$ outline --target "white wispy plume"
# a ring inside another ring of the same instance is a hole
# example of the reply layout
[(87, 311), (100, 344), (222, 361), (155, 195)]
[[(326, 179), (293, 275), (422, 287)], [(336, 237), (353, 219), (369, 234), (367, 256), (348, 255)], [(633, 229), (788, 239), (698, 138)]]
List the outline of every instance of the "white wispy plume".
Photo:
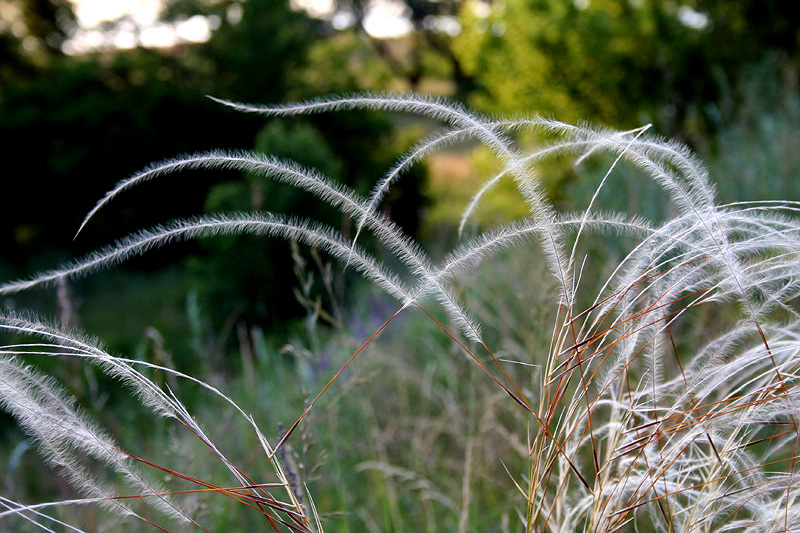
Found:
[[(258, 497), (251, 481), (221, 452), (186, 408), (170, 390), (165, 391), (136, 367), (165, 372), (197, 384), (235, 409), (253, 430), (269, 456), (282, 485), (293, 500), (294, 494), (281, 465), (272, 456), (273, 450), (252, 417), (230, 398), (211, 385), (195, 377), (156, 364), (113, 356), (107, 353), (96, 340), (73, 330), (65, 331), (32, 316), (0, 315), (0, 331), (40, 338), (42, 342), (10, 344), (0, 347), (0, 376), (7, 380), (0, 393), (7, 403), (0, 403), (3, 408), (19, 419), (21, 425), (39, 444), (43, 454), (66, 472), (67, 480), (88, 497), (80, 500), (26, 505), (9, 503), (7, 512), (0, 512), (0, 519), (6, 516), (23, 516), (42, 528), (49, 518), (39, 510), (65, 505), (102, 504), (149, 521), (134, 512), (125, 504), (130, 495), (122, 499), (112, 491), (113, 485), (97, 483), (96, 474), (87, 471), (80, 462), (81, 457), (88, 456), (105, 462), (152, 505), (183, 521), (199, 525), (175, 504), (163, 489), (143, 475), (134, 458), (116, 445), (113, 441), (74, 406), (74, 399), (68, 397), (52, 379), (40, 377), (31, 367), (17, 364), (16, 371), (8, 367), (7, 361), (16, 362), (16, 357), (68, 357), (85, 360), (99, 367), (104, 373), (125, 385), (141, 403), (155, 415), (175, 418), (207, 446), (228, 469), (242, 488)], [(36, 387), (26, 386), (21, 380), (36, 382), (44, 393), (39, 395), (51, 398), (57, 407), (48, 411), (41, 405), (36, 405)], [(51, 424), (63, 424), (61, 430), (69, 434), (69, 440), (52, 429)], [(303, 516), (299, 502), (293, 501), (297, 516)], [(30, 519), (26, 513), (35, 513), (41, 520)], [(291, 510), (291, 505), (281, 504), (281, 509)]]
[(343, 259), (352, 259), (356, 267), (369, 279), (381, 286), (398, 299), (404, 299), (409, 295), (401, 281), (393, 274), (384, 272), (382, 266), (359, 248), (349, 246), (330, 228), (296, 219), (267, 214), (227, 215), (198, 217), (190, 220), (176, 222), (150, 230), (136, 233), (120, 241), (116, 244), (100, 250), (79, 261), (60, 269), (53, 270), (27, 280), (9, 283), (0, 286), (0, 294), (8, 294), (55, 282), (58, 278), (83, 276), (98, 269), (119, 263), (133, 256), (178, 240), (230, 234), (245, 233), (294, 239), (318, 248)]
[[(373, 232), (380, 242), (393, 252), (397, 258), (416, 274), (430, 279), (432, 288), (437, 290), (437, 297), (467, 336), (480, 342), (480, 326), (465, 312), (449, 289), (435, 281), (435, 270), (425, 252), (391, 220), (377, 212), (375, 201), (369, 203), (349, 188), (335, 183), (316, 172), (293, 163), (260, 154), (243, 151), (212, 151), (183, 156), (156, 163), (120, 182), (101, 199), (85, 218), (79, 231), (104, 207), (119, 195), (136, 186), (162, 176), (188, 169), (226, 169), (252, 172), (307, 191), (333, 207), (341, 209), (344, 214), (358, 218), (360, 228), (365, 226)], [(121, 241), (116, 247), (111, 247), (85, 260), (82, 265), (76, 264), (69, 272), (61, 273), (54, 271), (14, 286), (8, 285), (8, 291), (23, 290), (44, 283), (51, 283), (62, 275), (70, 276), (95, 269), (92, 265), (125, 260), (130, 256), (159, 245), (152, 236), (144, 232)], [(220, 220), (218, 224), (207, 224), (204, 229), (191, 232), (162, 231), (161, 227), (149, 233), (170, 233), (168, 240), (174, 238), (189, 238), (216, 233), (228, 233), (244, 231), (260, 231), (244, 223), (251, 215), (237, 215), (227, 222)], [(390, 286), (400, 282), (395, 281), (384, 286), (394, 297), (399, 295)], [(347, 262), (356, 254), (355, 238)], [(413, 299), (405, 297), (406, 306), (413, 303)], [(315, 247), (320, 242), (304, 241)], [(239, 225), (232, 219), (239, 218)], [(365, 274), (373, 279), (366, 269)]]
[[(353, 109), (367, 109), (419, 114), (444, 122), (444, 128), (421, 140), (380, 177), (367, 198), (297, 163), (245, 151), (213, 151), (181, 156), (154, 164), (118, 183), (88, 214), (78, 232), (102, 209), (133, 187), (184, 170), (217, 169), (252, 172), (302, 190), (356, 222), (353, 240), (332, 228), (286, 215), (245, 213), (202, 216), (135, 233), (76, 262), (32, 278), (0, 285), (0, 294), (10, 294), (110, 266), (176, 240), (243, 233), (295, 240), (327, 252), (397, 299), (399, 310), (437, 299), (465, 337), (490, 349), (458, 279), (504, 250), (537, 248), (560, 292), (553, 302), (553, 333), (525, 387), (518, 387), (497, 359), (491, 371), (460, 344), (526, 412), (529, 470), (515, 480), (523, 499), (519, 508), (527, 531), (738, 531), (757, 532), (793, 530), (800, 516), (797, 443), (800, 438), (800, 311), (800, 203), (785, 201), (719, 204), (709, 172), (686, 147), (649, 134), (647, 126), (623, 132), (581, 123), (575, 126), (539, 117), (504, 118), (481, 115), (448, 100), (405, 95), (377, 94), (336, 97), (280, 106), (266, 106), (217, 101), (236, 110), (268, 116), (285, 116)], [(270, 444), (247, 413), (222, 393), (198, 379), (151, 364), (108, 355), (96, 341), (24, 316), (0, 316), (0, 330), (37, 337), (40, 341), (0, 347), (1, 405), (15, 415), (55, 464), (66, 464), (73, 483), (84, 485), (85, 501), (102, 501), (121, 512), (133, 512), (118, 500), (109, 500), (112, 489), (92, 479), (76, 458), (85, 454), (123, 476), (144, 495), (160, 490), (135, 474), (129, 457), (83, 415), (59, 387), (17, 358), (68, 356), (90, 361), (129, 387), (153, 414), (177, 418), (208, 444), (244, 488), (249, 480), (219, 451), (174, 394), (155, 385), (142, 369), (162, 370), (195, 382), (233, 406), (250, 423), (288, 496), (300, 531), (312, 528)], [(503, 179), (513, 179), (531, 216), (483, 231), (462, 242), (437, 263), (378, 208), (400, 175), (431, 153), (465, 140), (480, 142), (493, 152), (502, 168), (472, 198), (461, 218), (458, 234), (490, 189)], [(542, 160), (565, 156), (581, 161), (600, 156), (607, 164), (587, 205), (577, 212), (559, 213), (543, 191), (534, 169)], [(660, 187), (672, 215), (665, 220), (651, 220), (646, 213), (612, 213), (600, 205), (601, 191), (613, 183), (618, 165), (629, 165)], [(615, 238), (620, 257), (581, 258), (587, 240)], [(391, 259), (384, 264), (356, 243), (362, 230), (372, 233)], [(513, 138), (519, 130), (543, 135), (548, 141), (529, 148)], [(38, 509), (5, 501), (0, 517)], [(593, 269), (604, 275), (589, 282), (581, 274)], [(177, 512), (166, 499), (156, 502), (168, 512)]]
[(83, 465), (82, 457), (90, 457), (124, 478), (125, 482), (139, 494), (147, 497), (148, 502), (173, 517), (186, 521), (191, 520), (163, 495), (163, 488), (147, 477), (129, 455), (123, 452), (113, 440), (77, 407), (74, 400), (51, 378), (41, 375), (28, 365), (22, 363), (15, 357), (0, 355), (0, 406), (15, 417), (21, 427), (36, 443), (44, 458), (61, 472), (74, 487), (82, 493), (97, 500), (106, 507), (118, 513), (138, 516), (125, 502), (115, 498), (120, 495), (113, 489), (113, 485), (100, 482), (94, 473)]
[[(476, 138), (494, 152), (516, 182), (524, 199), (529, 206), (533, 217), (543, 226), (545, 235), (540, 241), (551, 272), (560, 280), (565, 280), (560, 285), (565, 301), (572, 302), (571, 282), (563, 247), (563, 236), (553, 224), (555, 213), (542, 191), (533, 169), (508, 136), (498, 126), (504, 122), (472, 112), (456, 103), (439, 98), (432, 98), (415, 95), (375, 94), (345, 96), (277, 106), (253, 105), (212, 98), (213, 100), (243, 112), (272, 116), (285, 116), (351, 109), (369, 109), (417, 114), (442, 121), (454, 127), (474, 131)], [(381, 195), (382, 186), (374, 194)], [(452, 301), (446, 295), (445, 301)]]

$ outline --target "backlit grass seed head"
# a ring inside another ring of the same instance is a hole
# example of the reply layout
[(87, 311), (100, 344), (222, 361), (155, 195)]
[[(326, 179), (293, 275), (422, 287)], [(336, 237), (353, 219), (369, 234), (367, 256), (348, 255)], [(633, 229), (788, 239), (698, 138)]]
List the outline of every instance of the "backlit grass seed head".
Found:
[[(526, 531), (786, 531), (796, 527), (800, 517), (797, 445), (800, 438), (800, 400), (796, 387), (800, 365), (800, 322), (795, 301), (800, 292), (800, 205), (788, 201), (718, 204), (710, 174), (688, 148), (650, 134), (647, 126), (624, 132), (585, 124), (570, 125), (539, 117), (490, 118), (443, 99), (385, 94), (343, 96), (279, 106), (252, 105), (216, 100), (232, 109), (271, 117), (354, 109), (368, 109), (420, 114), (445, 125), (400, 157), (365, 196), (295, 163), (245, 151), (210, 151), (158, 162), (116, 184), (87, 215), (78, 232), (132, 188), (185, 170), (216, 169), (255, 173), (302, 190), (353, 220), (354, 236), (291, 214), (233, 213), (201, 216), (138, 232), (71, 264), (27, 279), (0, 285), (2, 296), (84, 275), (178, 240), (245, 233), (300, 242), (325, 252), (395, 298), (397, 311), (419, 309), (481, 370), (477, 372), (517, 408), (527, 469), (510, 472), (509, 495)], [(92, 341), (33, 320), (8, 315), (0, 320), (0, 328), (45, 340), (39, 343), (3, 347), (1, 403), (38, 442), (51, 462), (68, 466), (71, 482), (120, 511), (129, 512), (124, 503), (109, 498), (114, 490), (96, 483), (75, 459), (83, 453), (119, 473), (142, 495), (159, 492), (105, 433), (93, 425), (57, 385), (16, 358), (67, 353), (93, 362), (128, 386), (153, 414), (175, 418), (213, 450), (240, 487), (232, 492), (214, 484), (213, 490), (252, 503), (272, 522), (301, 532), (322, 528), (301, 501), (306, 492), (281, 463), (281, 448), (319, 398), (310, 402), (296, 422), (272, 444), (245, 409), (200, 379), (182, 375), (229, 403), (255, 432), (286, 498), (280, 501), (247, 477), (210, 439), (173, 392), (155, 386), (136, 363), (106, 353)], [(467, 139), (488, 147), (502, 168), (476, 191), (459, 222), (460, 243), (438, 263), (378, 209), (390, 189), (409, 168), (433, 152)], [(524, 254), (530, 252), (531, 261), (542, 259), (556, 291), (548, 310), (552, 315), (552, 338), (513, 372), (495, 355), (492, 332), (470, 305), (472, 287), (461, 287), (459, 280), (502, 252)], [(550, 201), (537, 174), (541, 161), (566, 155), (578, 162), (605, 156), (606, 171), (600, 175), (589, 203), (563, 214)], [(625, 164), (659, 187), (670, 217), (656, 221), (644, 213), (609, 213), (599, 200)], [(512, 180), (530, 216), (464, 237), (467, 222), (488, 193), (502, 180)], [(357, 243), (362, 232), (370, 232), (383, 249), (384, 263)], [(533, 147), (516, 142), (515, 135), (522, 130), (544, 135), (549, 140)], [(149, 498), (168, 513), (190, 520), (166, 496)], [(411, 470), (373, 461), (365, 467), (391, 476)], [(466, 480), (459, 523), (466, 528), (471, 484)], [(442, 325), (426, 307), (441, 305), (450, 321)], [(607, 239), (621, 252), (597, 253)], [(350, 358), (343, 369), (372, 341), (372, 336)], [(518, 368), (532, 369), (522, 380)], [(375, 334), (390, 326), (395, 313)]]

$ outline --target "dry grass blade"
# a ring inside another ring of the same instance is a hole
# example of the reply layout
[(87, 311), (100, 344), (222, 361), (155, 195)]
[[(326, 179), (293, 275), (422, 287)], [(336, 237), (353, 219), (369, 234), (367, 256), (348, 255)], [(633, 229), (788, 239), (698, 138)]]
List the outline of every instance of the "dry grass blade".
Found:
[[(709, 173), (685, 147), (650, 135), (647, 127), (622, 132), (586, 125), (573, 126), (541, 118), (512, 120), (484, 116), (442, 99), (385, 94), (344, 96), (281, 106), (252, 105), (216, 100), (236, 110), (270, 116), (286, 116), (352, 109), (370, 109), (419, 114), (443, 122), (446, 128), (421, 141), (377, 181), (368, 199), (296, 163), (247, 152), (203, 152), (157, 163), (118, 183), (89, 213), (81, 227), (131, 188), (173, 172), (205, 168), (252, 172), (302, 190), (337, 210), (355, 224), (355, 238), (313, 221), (277, 215), (246, 213), (198, 217), (135, 234), (72, 264), (25, 280), (0, 285), (1, 296), (87, 274), (175, 240), (244, 233), (298, 241), (331, 255), (400, 302), (337, 362), (338, 371), (317, 384), (320, 390), (273, 446), (242, 407), (203, 380), (172, 371), (171, 376), (191, 380), (232, 407), (251, 429), (277, 481), (258, 483), (224, 455), (171, 390), (163, 390), (144, 373), (160, 366), (109, 355), (92, 339), (17, 316), (0, 316), (0, 331), (36, 337), (36, 342), (9, 342), (0, 349), (0, 403), (40, 442), (53, 461), (70, 466), (72, 481), (83, 485), (89, 500), (131, 514), (128, 504), (138, 499), (156, 503), (203, 530), (198, 522), (169, 502), (179, 495), (220, 494), (263, 516), (274, 531), (321, 532), (324, 521), (307, 487), (294, 479), (291, 461), (283, 465), (286, 445), (323, 396), (352, 369), (351, 363), (389, 327), (403, 310), (418, 310), (473, 367), (477, 379), (510, 406), (502, 416), (484, 416), (518, 440), (526, 466), (505, 467), (512, 479), (507, 493), (528, 532), (729, 531), (764, 532), (790, 529), (800, 518), (800, 484), (796, 479), (800, 444), (800, 314), (796, 301), (800, 293), (800, 203), (766, 202), (718, 205)], [(505, 176), (512, 178), (530, 217), (495, 227), (461, 243), (438, 264), (379, 209), (397, 177), (426, 155), (463, 139), (482, 143), (494, 156), (499, 169), (472, 198), (459, 224), (458, 235), (487, 192)], [(58, 357), (92, 362), (130, 387), (153, 415), (175, 418), (225, 466), (234, 483), (211, 482), (123, 451), (77, 411), (65, 393), (16, 357)], [(537, 280), (536, 291), (552, 287), (548, 309), (550, 334), (509, 357), (510, 341), (495, 334), (518, 324), (495, 302), (486, 307), (500, 316), (472, 315), (480, 290), (460, 281), (499, 253), (517, 254), (532, 247), (551, 280)], [(538, 165), (548, 158), (567, 155), (581, 163), (595, 157), (605, 166), (586, 205), (574, 213), (558, 213), (537, 177)], [(600, 203), (623, 166), (657, 185), (670, 216), (648, 221), (646, 213), (608, 213)], [(455, 498), (428, 490), (428, 500), (438, 498), (456, 517), (453, 526), (466, 532), (477, 513), (480, 441), (469, 425), (457, 463), (462, 466)], [(138, 494), (124, 497), (97, 484), (75, 458), (78, 451), (125, 473)], [(173, 491), (154, 486), (133, 468), (136, 463), (200, 487)], [(3, 500), (0, 516), (23, 515), (46, 529), (40, 507)], [(360, 462), (364, 470), (424, 480), (384, 459)], [(386, 264), (355, 243), (363, 230), (371, 232), (383, 248)], [(405, 520), (391, 488), (386, 522), (399, 529)], [(513, 138), (519, 129), (546, 135), (546, 143), (530, 146)], [(430, 377), (411, 380), (422, 396), (433, 397)], [(434, 297), (452, 322), (437, 319), (428, 299)], [(453, 425), (460, 419), (455, 408), (442, 417)], [(378, 521), (366, 516), (365, 525), (380, 530)], [(48, 434), (67, 434), (58, 444)], [(158, 528), (156, 520), (135, 515)], [(442, 393), (449, 407), (458, 404)], [(470, 402), (471, 415), (481, 410)]]

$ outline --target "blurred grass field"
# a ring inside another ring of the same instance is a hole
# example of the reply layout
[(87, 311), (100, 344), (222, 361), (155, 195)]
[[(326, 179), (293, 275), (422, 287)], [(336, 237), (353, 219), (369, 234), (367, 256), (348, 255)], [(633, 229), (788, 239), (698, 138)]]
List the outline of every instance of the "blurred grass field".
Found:
[[(395, 318), (334, 383), (300, 427), (281, 455), (313, 493), (327, 531), (515, 531), (526, 498), (514, 488), (514, 473), (524, 472), (528, 461), (529, 421), (428, 316), (408, 309)], [(324, 258), (317, 262), (294, 256), (298, 301), (306, 307), (306, 316), (277, 332), (236, 324), (220, 331), (212, 327), (182, 265), (148, 273), (104, 272), (70, 286), (77, 324), (89, 331), (101, 331), (112, 352), (153, 361), (190, 373), (230, 394), (264, 428), (287, 428), (353, 353), (398, 310), (396, 304), (351, 279), (343, 302), (329, 297), (319, 283), (303, 283), (332, 276)], [(517, 247), (483, 263), (475, 273), (460, 278), (456, 289), (487, 328), (486, 337), (522, 388), (533, 395), (536, 355), (547, 353), (552, 334), (555, 292), (538, 251)], [(167, 421), (151, 418), (114, 383), (88, 367), (51, 361), (43, 367), (64, 381), (86, 410), (100, 419), (131, 452), (160, 464), (191, 466), (191, 475), (203, 479), (225, 478), (225, 468), (212, 460), (202, 442)], [(782, 103), (788, 110), (722, 131), (705, 157), (713, 172), (730, 178), (720, 183), (720, 195), (732, 202), (753, 189), (746, 182), (755, 180), (758, 197), (791, 199), (800, 150), (794, 150), (799, 123), (792, 98)], [(454, 236), (458, 217), (478, 182), (479, 171), (492, 164), (481, 153), (467, 149), (430, 158), (425, 189), (429, 202), (422, 229), (435, 251)], [(214, 442), (237, 460), (241, 470), (257, 473), (265, 467), (256, 439), (225, 405), (210, 403), (200, 389), (166, 376), (154, 376), (181, 396), (198, 420), (214, 420), (208, 429)], [(6, 494), (18, 500), (68, 498), (75, 496), (52, 470), (41, 465), (27, 439), (5, 419), (2, 453), (10, 465), (4, 476)], [(655, 219), (667, 217), (657, 190), (646, 187), (635, 170), (621, 166), (598, 202), (602, 208), (647, 213)], [(263, 527), (262, 516), (243, 512), (238, 502), (196, 494), (185, 499), (199, 521), (218, 531), (236, 523), (238, 529)], [(563, 209), (584, 206), (608, 165), (601, 161), (563, 169), (555, 195)], [(483, 226), (514, 219), (519, 213), (505, 207), (519, 201), (513, 188), (499, 188), (476, 218)], [(79, 516), (85, 530), (139, 530), (137, 525), (112, 524), (107, 517), (78, 508), (58, 511), (65, 520)], [(696, 312), (680, 323), (680, 340), (695, 343), (714, 326), (713, 318)], [(5, 302), (6, 307), (40, 306), (42, 312), (59, 312), (55, 293), (46, 291)], [(625, 245), (606, 238), (592, 250), (593, 256), (614, 258)], [(780, 157), (763, 157), (758, 150), (743, 149), (765, 144), (787, 148)], [(602, 280), (607, 272), (596, 262), (583, 283)], [(445, 316), (430, 310), (446, 324)]]

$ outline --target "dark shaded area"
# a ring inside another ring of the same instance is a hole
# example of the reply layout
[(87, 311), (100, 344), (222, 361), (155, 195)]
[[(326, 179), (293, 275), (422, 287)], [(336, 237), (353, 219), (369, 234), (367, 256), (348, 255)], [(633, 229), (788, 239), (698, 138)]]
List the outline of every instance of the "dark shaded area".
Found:
[[(21, 269), (43, 249), (67, 247), (72, 254), (83, 253), (137, 229), (201, 211), (210, 177), (201, 173), (166, 179), (153, 186), (144, 186), (100, 214), (74, 243), (72, 239), (83, 217), (112, 185), (150, 163), (182, 153), (221, 147), (248, 147), (260, 123), (256, 118), (233, 114), (205, 98), (200, 92), (180, 83), (181, 68), (177, 60), (139, 49), (104, 66), (94, 61), (58, 66), (23, 84), (6, 86), (0, 109), (0, 141), (7, 155), (4, 173), (4, 197), (10, 201), (0, 217), (4, 230), (0, 236), (6, 261)], [(170, 76), (158, 77), (157, 72), (167, 72)]]
[[(16, 200), (0, 214), (0, 240), (6, 261), (22, 273), (32, 258), (52, 247), (80, 254), (140, 228), (201, 212), (210, 181), (221, 179), (207, 172), (166, 179), (154, 186), (132, 191), (124, 200), (103, 212), (76, 242), (71, 241), (82, 217), (117, 181), (153, 162), (181, 154), (215, 148), (250, 148), (263, 119), (234, 113), (206, 99), (205, 94), (243, 100), (280, 101), (287, 92), (287, 72), (300, 66), (304, 52), (318, 33), (309, 19), (287, 10), (283, 3), (272, 0), (252, 0), (245, 11), (248, 16), (238, 24), (223, 23), (210, 41), (201, 46), (178, 46), (165, 52), (140, 48), (75, 58), (62, 55), (54, 46), (31, 56), (41, 63), (37, 68), (10, 68), (4, 77), (0, 97), (0, 145), (6, 156), (4, 196)], [(37, 2), (51, 8), (24, 12), (37, 23), (25, 22), (32, 33), (24, 38), (56, 44), (72, 28), (62, 23), (63, 3)], [(23, 64), (34, 61), (18, 49), (7, 45), (3, 50)], [(277, 29), (283, 37), (276, 39)]]
[[(308, 217), (339, 228), (346, 224), (341, 215), (299, 191), (233, 172), (192, 171), (167, 176), (133, 189), (101, 211), (73, 242), (82, 218), (114, 184), (149, 165), (182, 154), (214, 149), (255, 149), (307, 165), (364, 193), (398, 152), (390, 119), (369, 113), (337, 113), (300, 120), (295, 126), (235, 112), (206, 98), (206, 94), (243, 102), (276, 102), (317, 95), (318, 88), (307, 86), (299, 75), (307, 66), (307, 52), (324, 37), (324, 24), (291, 9), (281, 0), (250, 0), (245, 3), (172, 2), (164, 16), (180, 19), (200, 11), (221, 21), (208, 43), (179, 45), (167, 50), (137, 49), (110, 51), (74, 57), (64, 55), (56, 45), (25, 52), (24, 38), (59, 44), (76, 28), (62, 23), (57, 12), (65, 7), (54, 3), (36, 15), (44, 29), (20, 39), (3, 32), (9, 44), (2, 51), (17, 60), (4, 63), (0, 93), (0, 145), (6, 155), (3, 175), (6, 204), (0, 216), (0, 244), (4, 250), (1, 270), (6, 280), (53, 267), (141, 229), (209, 211), (265, 210)], [(226, 241), (192, 242), (168, 247), (125, 262), (123, 270), (153, 272), (190, 255), (186, 287), (200, 294), (201, 312), (212, 319), (215, 331), (234, 321), (276, 329), (303, 312), (292, 293), (297, 283), (286, 243), (243, 236)], [(386, 203), (398, 205), (401, 222), (412, 232), (417, 225), (420, 197), (413, 176)], [(231, 6), (241, 6), (238, 17), (225, 16)], [(337, 90), (357, 90), (357, 85), (343, 85), (335, 81)], [(269, 311), (275, 302), (283, 302), (278, 312)], [(60, 40), (49, 37), (57, 31)]]

